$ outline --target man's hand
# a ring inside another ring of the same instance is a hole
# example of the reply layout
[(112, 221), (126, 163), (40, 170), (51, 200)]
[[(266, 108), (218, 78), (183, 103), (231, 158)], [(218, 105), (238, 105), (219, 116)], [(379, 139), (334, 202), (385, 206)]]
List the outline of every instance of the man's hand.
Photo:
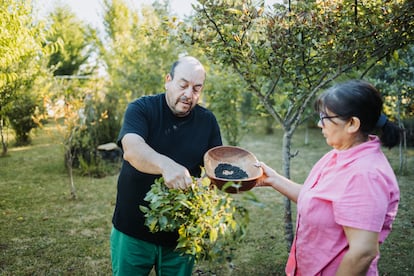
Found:
[(170, 158), (155, 151), (146, 143), (142, 137), (136, 134), (127, 134), (123, 137), (122, 142), (124, 153), (124, 159), (130, 163), (133, 167), (142, 172), (152, 174), (161, 174), (167, 187), (177, 189), (185, 189), (192, 184), (192, 179), (188, 170), (183, 166), (179, 164)]
[(168, 188), (179, 189), (187, 189), (192, 183), (192, 179), (190, 174), (188, 170), (183, 166), (173, 161), (171, 163), (166, 166), (162, 173), (162, 175), (164, 179), (165, 184)]

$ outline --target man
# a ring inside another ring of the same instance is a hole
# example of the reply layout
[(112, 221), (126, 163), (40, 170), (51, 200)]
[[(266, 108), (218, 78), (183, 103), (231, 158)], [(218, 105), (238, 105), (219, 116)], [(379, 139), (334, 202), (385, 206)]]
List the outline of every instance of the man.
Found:
[(178, 233), (172, 232), (163, 232), (151, 233), (148, 228), (144, 225), (145, 217), (139, 209), (139, 205), (148, 205), (144, 198), (156, 178), (163, 177), (166, 186), (172, 189), (186, 189), (192, 182), (191, 176), (199, 176), (203, 162), (203, 154), (212, 147), (223, 145), (219, 127), (215, 117), (211, 112), (197, 104), (203, 89), (206, 73), (201, 63), (194, 57), (186, 56), (175, 62), (165, 80), (165, 93), (142, 97), (129, 104), (124, 117), (124, 121), (118, 139), (118, 145), (122, 148), (124, 160), (118, 180), (117, 199), (113, 219), (113, 227), (111, 235), (111, 252), (113, 275), (148, 275), (154, 266), (157, 275), (191, 275), (194, 263), (194, 256), (182, 255), (174, 250), (177, 243)]

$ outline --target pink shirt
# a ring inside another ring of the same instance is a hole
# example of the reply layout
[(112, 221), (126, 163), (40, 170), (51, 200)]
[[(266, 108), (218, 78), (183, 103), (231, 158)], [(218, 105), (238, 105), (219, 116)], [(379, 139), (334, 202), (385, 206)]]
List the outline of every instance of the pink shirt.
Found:
[[(348, 243), (343, 230), (343, 226), (351, 227), (380, 233), (379, 242), (382, 243), (388, 235), (391, 229), (391, 225), (397, 213), (399, 198), (399, 189), (395, 175), (387, 159), (381, 150), (379, 138), (371, 135), (369, 141), (344, 151), (331, 150), (316, 163), (305, 182), (298, 198), (297, 211), (296, 236), (286, 267), (286, 275), (335, 275), (343, 256), (348, 251)], [(372, 263), (367, 275), (378, 275), (377, 266), (378, 256)]]

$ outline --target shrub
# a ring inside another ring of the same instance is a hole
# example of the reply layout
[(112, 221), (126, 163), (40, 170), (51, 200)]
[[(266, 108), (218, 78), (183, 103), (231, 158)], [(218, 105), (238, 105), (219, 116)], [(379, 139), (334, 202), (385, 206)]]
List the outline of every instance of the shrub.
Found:
[(98, 177), (104, 176), (108, 174), (108, 165), (101, 157), (98, 153), (97, 147), (102, 144), (111, 142), (115, 142), (120, 128), (120, 117), (116, 112), (116, 99), (108, 97), (101, 99), (91, 96), (86, 97), (83, 107), (77, 111), (77, 115), (72, 119), (76, 122), (67, 123), (69, 126), (67, 132), (72, 134), (65, 139), (67, 144), (66, 163), (70, 160), (67, 159), (71, 157), (72, 167), (80, 169), (82, 174)]
[(37, 105), (36, 106), (36, 101), (33, 96), (28, 93), (23, 93), (18, 97), (16, 98), (12, 105), (8, 106), (5, 112), (11, 127), (15, 133), (15, 142), (17, 146), (29, 145), (31, 141), (30, 136), (30, 131), (38, 126), (34, 120), (34, 116)]

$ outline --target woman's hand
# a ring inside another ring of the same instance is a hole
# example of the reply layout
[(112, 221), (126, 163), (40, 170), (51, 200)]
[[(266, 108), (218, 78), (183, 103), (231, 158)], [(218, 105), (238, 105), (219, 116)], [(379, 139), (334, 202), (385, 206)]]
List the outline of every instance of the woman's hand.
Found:
[(263, 171), (263, 175), (259, 178), (255, 186), (256, 187), (271, 187), (273, 188), (293, 201), (296, 202), (300, 192), (302, 185), (298, 184), (285, 177), (281, 175), (271, 168), (262, 162), (257, 163), (262, 167)]
[(260, 166), (263, 170), (263, 174), (258, 180), (256, 184), (256, 187), (265, 187), (272, 186), (272, 182), (273, 182), (275, 177), (277, 174), (275, 171), (264, 163), (263, 162), (259, 162), (255, 165), (258, 166)]

